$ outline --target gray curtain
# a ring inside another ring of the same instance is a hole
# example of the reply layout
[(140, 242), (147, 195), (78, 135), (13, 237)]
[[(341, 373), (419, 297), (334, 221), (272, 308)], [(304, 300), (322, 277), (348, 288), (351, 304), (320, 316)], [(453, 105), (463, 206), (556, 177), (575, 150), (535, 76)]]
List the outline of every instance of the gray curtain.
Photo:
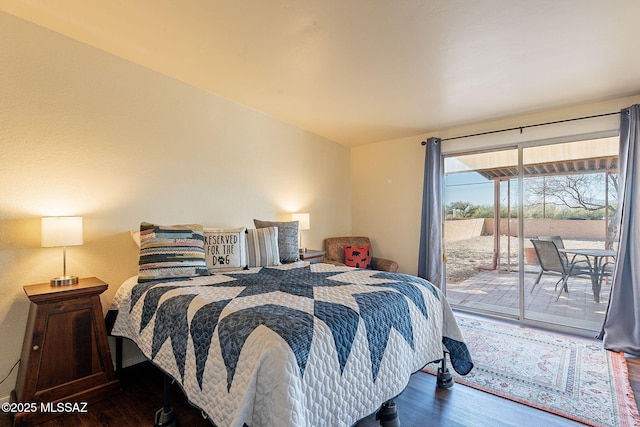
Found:
[(636, 104), (622, 111), (620, 131), (618, 217), (619, 242), (608, 307), (600, 336), (606, 349), (640, 355), (640, 174), (638, 170), (640, 166), (640, 146), (638, 142), (640, 131), (640, 105)]
[(423, 278), (440, 288), (443, 273), (442, 234), (442, 204), (441, 141), (437, 138), (429, 138), (426, 142), (422, 212), (418, 267), (418, 276)]

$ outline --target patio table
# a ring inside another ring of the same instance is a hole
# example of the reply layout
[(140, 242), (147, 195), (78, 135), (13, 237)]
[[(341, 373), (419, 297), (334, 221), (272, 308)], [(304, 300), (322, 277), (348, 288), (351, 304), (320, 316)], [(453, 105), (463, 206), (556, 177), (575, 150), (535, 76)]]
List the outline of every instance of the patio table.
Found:
[(593, 258), (593, 261), (591, 265), (591, 275), (592, 288), (595, 302), (598, 303), (600, 302), (601, 275), (604, 274), (604, 259), (610, 257), (615, 258), (616, 252), (612, 250), (602, 249), (590, 249), (584, 248), (580, 249), (562, 248), (558, 248), (558, 252), (576, 255), (580, 255)]

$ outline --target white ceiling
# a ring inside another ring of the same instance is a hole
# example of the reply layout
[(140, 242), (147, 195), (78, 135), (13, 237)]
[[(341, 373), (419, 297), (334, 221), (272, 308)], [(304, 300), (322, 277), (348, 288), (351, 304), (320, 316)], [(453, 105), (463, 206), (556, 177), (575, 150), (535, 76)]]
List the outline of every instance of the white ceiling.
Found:
[(356, 145), (404, 137), (465, 124), (592, 101), (640, 94), (640, 37), (637, 30), (640, 4), (637, 0), (220, 0), (0, 0), (0, 9), (136, 63), (266, 113), (341, 144)]

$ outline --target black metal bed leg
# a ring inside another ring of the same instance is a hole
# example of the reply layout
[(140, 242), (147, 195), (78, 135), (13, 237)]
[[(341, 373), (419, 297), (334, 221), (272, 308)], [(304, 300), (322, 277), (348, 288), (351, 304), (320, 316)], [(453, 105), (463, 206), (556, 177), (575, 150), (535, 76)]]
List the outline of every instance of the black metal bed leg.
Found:
[(438, 387), (447, 389), (453, 387), (454, 383), (452, 375), (446, 365), (446, 355), (444, 353), (440, 368), (438, 368), (437, 379), (437, 385)]
[(400, 427), (400, 422), (397, 411), (396, 405), (393, 399), (392, 399), (384, 403), (376, 415), (376, 420), (379, 420), (382, 427)]
[(155, 416), (155, 420), (154, 427), (177, 427), (178, 425), (173, 409), (171, 408), (170, 401), (171, 390), (170, 389), (172, 379), (168, 375), (164, 374), (163, 383), (163, 396), (164, 398), (163, 407), (156, 412)]

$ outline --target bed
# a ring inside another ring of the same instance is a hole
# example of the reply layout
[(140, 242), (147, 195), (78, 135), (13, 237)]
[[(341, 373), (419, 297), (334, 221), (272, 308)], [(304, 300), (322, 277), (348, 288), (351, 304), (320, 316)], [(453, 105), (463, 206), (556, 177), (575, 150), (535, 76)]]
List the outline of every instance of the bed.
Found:
[(191, 403), (203, 411), (216, 426), (348, 426), (373, 413), (404, 390), (411, 375), (429, 363), (443, 360), (443, 352), (448, 353), (453, 368), (460, 374), (467, 374), (474, 366), (450, 307), (440, 291), (426, 280), (405, 274), (381, 272), (319, 263), (295, 262), (271, 267), (260, 267), (188, 278), (154, 280), (138, 283), (137, 276), (127, 280), (118, 290), (110, 311), (116, 317), (110, 334), (133, 340), (147, 358), (178, 383)]

